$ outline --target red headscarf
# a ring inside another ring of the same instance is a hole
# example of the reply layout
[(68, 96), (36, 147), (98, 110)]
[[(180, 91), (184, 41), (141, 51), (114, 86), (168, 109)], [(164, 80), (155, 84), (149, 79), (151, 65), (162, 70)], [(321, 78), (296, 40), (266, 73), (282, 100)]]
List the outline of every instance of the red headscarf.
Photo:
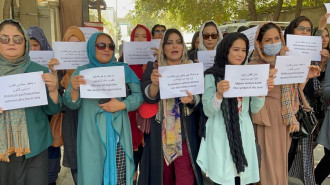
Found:
[(137, 28), (143, 28), (146, 32), (147, 37), (147, 41), (151, 41), (151, 31), (150, 33), (149, 29), (147, 29), (144, 25), (138, 24), (137, 25), (132, 31), (131, 36), (131, 37), (130, 41), (134, 41), (135, 36), (135, 32)]

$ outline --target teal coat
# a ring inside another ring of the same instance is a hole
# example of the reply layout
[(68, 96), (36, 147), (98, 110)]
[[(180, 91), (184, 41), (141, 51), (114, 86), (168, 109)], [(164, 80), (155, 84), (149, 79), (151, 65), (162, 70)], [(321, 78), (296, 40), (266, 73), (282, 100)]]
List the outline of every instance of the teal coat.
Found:
[[(102, 185), (104, 163), (106, 152), (100, 137), (100, 134), (104, 141), (106, 137), (106, 118), (104, 113), (97, 115), (97, 112), (102, 110), (98, 105), (99, 99), (83, 99), (79, 98), (76, 102), (72, 102), (70, 92), (72, 87), (70, 83), (69, 89), (64, 93), (64, 104), (71, 109), (78, 109), (78, 122), (77, 145), (77, 156), (78, 178), (78, 185)], [(113, 118), (117, 117), (112, 123), (115, 130), (119, 136), (119, 141), (126, 154), (126, 184), (133, 184), (133, 174), (135, 170), (133, 158), (133, 151), (131, 134), (129, 118), (127, 112), (135, 110), (142, 104), (143, 100), (140, 85), (136, 83), (128, 83), (131, 90), (131, 94), (123, 100), (119, 97), (118, 100), (123, 101), (126, 106), (126, 110), (124, 110), (113, 113)], [(78, 75), (81, 70), (88, 69), (88, 65), (86, 65), (77, 68), (77, 69), (72, 76)], [(99, 130), (97, 129), (96, 122), (96, 118), (98, 121)]]
[[(209, 74), (205, 76), (205, 90), (202, 99), (204, 112), (208, 119), (206, 125), (206, 138), (202, 138), (202, 139), (197, 159), (198, 166), (199, 165), (204, 173), (214, 182), (220, 184), (235, 185), (235, 176), (240, 176), (241, 184), (243, 185), (253, 183), (259, 181), (259, 173), (258, 160), (256, 151), (254, 130), (249, 113), (249, 97), (244, 97), (242, 101), (242, 109), (239, 115), (240, 128), (244, 152), (249, 166), (245, 168), (245, 171), (237, 175), (236, 169), (232, 157), (227, 136), (226, 127), (224, 123), (224, 120), (221, 109), (217, 110), (213, 105), (212, 100), (216, 92), (215, 81), (214, 76)], [(256, 113), (263, 107), (265, 99), (263, 98), (251, 97), (251, 112)]]
[[(38, 155), (49, 147), (53, 141), (53, 137), (51, 132), (47, 115), (53, 115), (57, 113), (61, 110), (61, 96), (59, 96), (59, 103), (55, 104), (49, 96), (47, 88), (48, 105), (33, 107), (25, 108), (27, 125), (31, 152), (25, 155), (25, 158), (29, 158)], [(33, 72), (42, 71), (45, 73), (49, 73), (49, 69), (36, 63), (32, 62), (28, 68), (27, 67), (26, 73)]]

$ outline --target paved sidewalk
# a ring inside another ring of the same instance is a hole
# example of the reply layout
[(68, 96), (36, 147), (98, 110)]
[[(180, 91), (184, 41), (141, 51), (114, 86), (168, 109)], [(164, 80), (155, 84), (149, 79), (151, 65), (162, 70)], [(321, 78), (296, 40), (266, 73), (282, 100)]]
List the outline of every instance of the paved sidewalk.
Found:
[[(61, 171), (59, 174), (59, 177), (57, 181), (57, 185), (74, 185), (73, 179), (72, 178), (70, 169), (62, 166)], [(314, 150), (314, 156), (315, 166), (317, 165), (323, 156), (324, 155), (324, 151), (322, 146), (318, 145)], [(289, 185), (303, 185), (303, 183), (298, 179), (293, 178), (289, 178)], [(323, 183), (322, 185), (330, 185), (330, 178), (327, 178)], [(212, 183), (206, 180), (205, 181), (205, 185), (213, 185)]]

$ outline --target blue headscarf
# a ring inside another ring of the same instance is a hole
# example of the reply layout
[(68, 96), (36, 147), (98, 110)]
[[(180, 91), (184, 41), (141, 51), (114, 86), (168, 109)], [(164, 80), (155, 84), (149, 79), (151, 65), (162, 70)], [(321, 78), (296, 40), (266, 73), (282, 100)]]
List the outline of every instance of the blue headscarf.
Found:
[[(99, 114), (106, 113), (106, 127), (107, 133), (105, 141), (101, 136), (97, 119), (97, 114), (95, 118), (96, 120), (96, 126), (106, 151), (106, 155), (104, 163), (103, 178), (103, 185), (116, 185), (117, 183), (116, 155), (117, 147), (117, 137), (120, 135), (116, 131), (113, 126), (113, 122), (117, 119), (120, 114), (116, 117), (113, 117), (113, 113), (102, 110), (97, 113)], [(96, 59), (95, 52), (95, 47), (96, 41), (99, 35), (102, 34), (108, 35), (106, 33), (93, 33), (87, 43), (87, 54), (89, 59), (89, 63), (88, 68), (101, 67), (124, 66), (125, 76), (125, 83), (136, 83), (141, 84), (138, 78), (136, 75), (129, 67), (126, 63), (118, 62), (114, 62), (114, 56), (115, 50), (113, 51), (113, 55), (109, 62), (105, 63), (101, 63)], [(113, 43), (113, 39), (109, 36), (112, 43)], [(126, 155), (125, 147), (123, 147)], [(129, 160), (134, 160), (130, 159), (128, 156)]]
[(48, 42), (48, 41), (43, 31), (40, 27), (36, 26), (31, 26), (27, 31), (28, 36), (29, 34), (30, 39), (34, 39), (38, 41), (40, 45), (40, 50), (49, 51), (53, 50), (52, 49)]
[[(135, 73), (131, 70), (127, 64), (122, 62), (118, 62), (114, 61), (115, 55), (114, 57), (115, 50), (113, 51), (113, 55), (109, 62), (104, 64), (105, 63), (101, 63), (96, 59), (95, 52), (95, 46), (97, 38), (100, 34), (103, 34), (108, 35), (104, 33), (97, 32), (97, 33), (92, 34), (90, 38), (87, 43), (87, 52), (89, 60), (89, 64), (88, 68), (100, 67), (117, 66), (124, 66), (125, 74), (125, 82), (128, 83), (130, 82), (135, 83), (139, 83), (140, 85), (140, 82)], [(112, 43), (113, 43), (113, 41), (111, 37), (109, 36)]]

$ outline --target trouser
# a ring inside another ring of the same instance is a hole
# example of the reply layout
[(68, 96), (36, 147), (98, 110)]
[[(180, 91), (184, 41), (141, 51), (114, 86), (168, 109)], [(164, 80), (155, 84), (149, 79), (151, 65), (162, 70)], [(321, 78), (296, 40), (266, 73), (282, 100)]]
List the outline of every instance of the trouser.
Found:
[(26, 159), (25, 160), (25, 156), (17, 157), (15, 153), (9, 156), (10, 162), (0, 162), (0, 185), (48, 185), (48, 151), (47, 149), (36, 156)]
[(324, 148), (325, 155), (323, 157), (320, 162), (315, 169), (315, 178), (316, 184), (320, 185), (327, 177), (330, 173), (330, 150)]
[(134, 160), (136, 171), (138, 167), (139, 162), (140, 163), (142, 156), (143, 152), (143, 148), (142, 143), (141, 143), (138, 148), (138, 150), (133, 152), (134, 158)]
[(168, 166), (166, 164), (164, 160), (163, 164), (163, 185), (194, 185), (194, 173), (188, 150), (188, 148), (186, 142), (183, 142), (182, 147), (182, 151), (183, 155), (179, 157), (172, 163)]
[[(240, 178), (239, 177), (235, 177), (235, 185), (240, 185)], [(214, 185), (219, 185), (221, 184), (214, 183)]]
[(52, 183), (56, 182), (56, 181), (58, 177), (58, 173), (59, 173), (61, 168), (60, 164), (61, 154), (60, 147), (54, 147), (50, 146), (48, 149), (49, 166), (48, 169), (48, 183)]

